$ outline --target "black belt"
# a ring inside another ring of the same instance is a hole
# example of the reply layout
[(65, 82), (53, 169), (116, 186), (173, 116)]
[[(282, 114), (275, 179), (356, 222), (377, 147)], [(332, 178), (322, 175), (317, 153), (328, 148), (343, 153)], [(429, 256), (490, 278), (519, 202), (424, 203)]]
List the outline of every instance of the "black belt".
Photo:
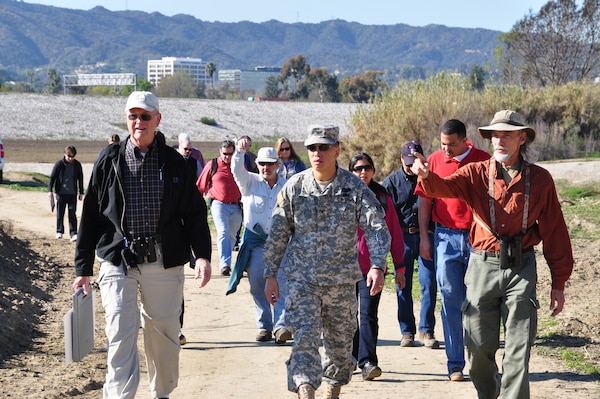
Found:
[(240, 201), (231, 202), (227, 202), (216, 200), (224, 204), (239, 204)]
[(146, 236), (139, 236), (135, 238), (131, 238), (128, 234), (127, 239), (128, 243), (132, 243), (135, 241), (144, 241), (148, 242), (153, 241), (157, 244), (162, 242), (162, 239), (160, 234), (152, 234), (154, 235)]
[(459, 232), (463, 233), (466, 232), (470, 232), (470, 229), (461, 229), (451, 228), (443, 225), (437, 222), (435, 222), (435, 227)]
[[(500, 258), (500, 251), (487, 251), (475, 248), (471, 248), (471, 253), (483, 256), (489, 258)], [(522, 249), (522, 254), (525, 254), (533, 251), (535, 249), (532, 247), (530, 247), (523, 250)]]
[(417, 227), (403, 227), (402, 229), (403, 233), (414, 234), (419, 233), (419, 228)]

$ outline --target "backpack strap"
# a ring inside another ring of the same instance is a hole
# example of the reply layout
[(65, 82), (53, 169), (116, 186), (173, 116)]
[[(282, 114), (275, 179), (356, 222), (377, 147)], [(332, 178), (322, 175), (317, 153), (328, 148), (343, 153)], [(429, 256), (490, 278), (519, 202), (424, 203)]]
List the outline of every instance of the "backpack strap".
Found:
[(211, 161), (211, 168), (210, 177), (213, 178), (211, 177), (215, 174), (218, 167), (217, 159), (215, 158), (214, 157)]

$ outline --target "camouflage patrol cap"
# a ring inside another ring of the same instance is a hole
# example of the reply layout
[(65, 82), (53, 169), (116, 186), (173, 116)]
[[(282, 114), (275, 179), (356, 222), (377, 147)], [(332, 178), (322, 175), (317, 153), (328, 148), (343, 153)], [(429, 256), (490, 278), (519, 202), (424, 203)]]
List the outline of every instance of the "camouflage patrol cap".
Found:
[(335, 144), (338, 142), (339, 134), (339, 130), (338, 126), (332, 125), (311, 125), (308, 129), (308, 136), (305, 141), (303, 145), (308, 146), (314, 144)]

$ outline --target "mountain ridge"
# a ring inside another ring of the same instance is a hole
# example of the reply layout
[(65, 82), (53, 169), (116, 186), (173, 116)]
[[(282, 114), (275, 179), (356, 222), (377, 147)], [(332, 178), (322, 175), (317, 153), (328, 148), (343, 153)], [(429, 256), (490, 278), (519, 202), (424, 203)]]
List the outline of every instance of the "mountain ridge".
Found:
[(91, 65), (94, 73), (131, 72), (145, 76), (147, 59), (159, 59), (166, 56), (199, 58), (214, 63), (218, 69), (251, 69), (257, 66), (280, 66), (292, 57), (302, 53), (311, 67), (324, 67), (330, 72), (338, 71), (343, 76), (351, 76), (375, 69), (394, 74), (400, 68), (408, 66), (418, 68), (428, 74), (444, 71), (467, 72), (473, 64), (484, 65), (492, 59), (498, 36), (503, 32), (479, 28), (458, 28), (432, 24), (424, 27), (415, 27), (401, 23), (393, 25), (368, 25), (337, 19), (315, 23), (285, 23), (274, 20), (259, 23), (247, 21), (235, 22), (203, 21), (187, 14), (179, 14), (169, 17), (157, 12), (149, 13), (142, 11), (110, 11), (100, 5), (88, 10), (77, 10), (9, 0), (0, 0), (0, 73), (23, 75), (24, 71), (53, 67), (61, 74), (72, 73), (83, 65)]

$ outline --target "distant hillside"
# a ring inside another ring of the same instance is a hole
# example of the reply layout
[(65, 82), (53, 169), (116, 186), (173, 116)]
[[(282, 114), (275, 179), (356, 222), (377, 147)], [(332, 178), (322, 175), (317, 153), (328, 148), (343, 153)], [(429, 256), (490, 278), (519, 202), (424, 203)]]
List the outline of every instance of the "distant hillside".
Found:
[(439, 25), (413, 27), (405, 24), (387, 25), (367, 25), (341, 20), (332, 20), (316, 24), (300, 23), (283, 23), (273, 20), (262, 23), (242, 22), (234, 23), (206, 22), (184, 14), (168, 17), (158, 13), (149, 14), (141, 11), (124, 11), (112, 12), (102, 7), (84, 11), (28, 3), (12, 0), (0, 0), (0, 77), (6, 79), (39, 68), (45, 74), (47, 67), (54, 67), (60, 74), (71, 73), (82, 65), (100, 65), (90, 72), (132, 72), (146, 77), (146, 60), (169, 56), (201, 58), (214, 63), (218, 69), (250, 69), (256, 66), (280, 66), (291, 57), (302, 53), (312, 67), (323, 67), (332, 72), (337, 70), (344, 76), (362, 74), (366, 69), (393, 70), (404, 65), (421, 66), (428, 74), (442, 70), (466, 71), (474, 64), (485, 65), (491, 58), (501, 32), (483, 29), (451, 28)]

